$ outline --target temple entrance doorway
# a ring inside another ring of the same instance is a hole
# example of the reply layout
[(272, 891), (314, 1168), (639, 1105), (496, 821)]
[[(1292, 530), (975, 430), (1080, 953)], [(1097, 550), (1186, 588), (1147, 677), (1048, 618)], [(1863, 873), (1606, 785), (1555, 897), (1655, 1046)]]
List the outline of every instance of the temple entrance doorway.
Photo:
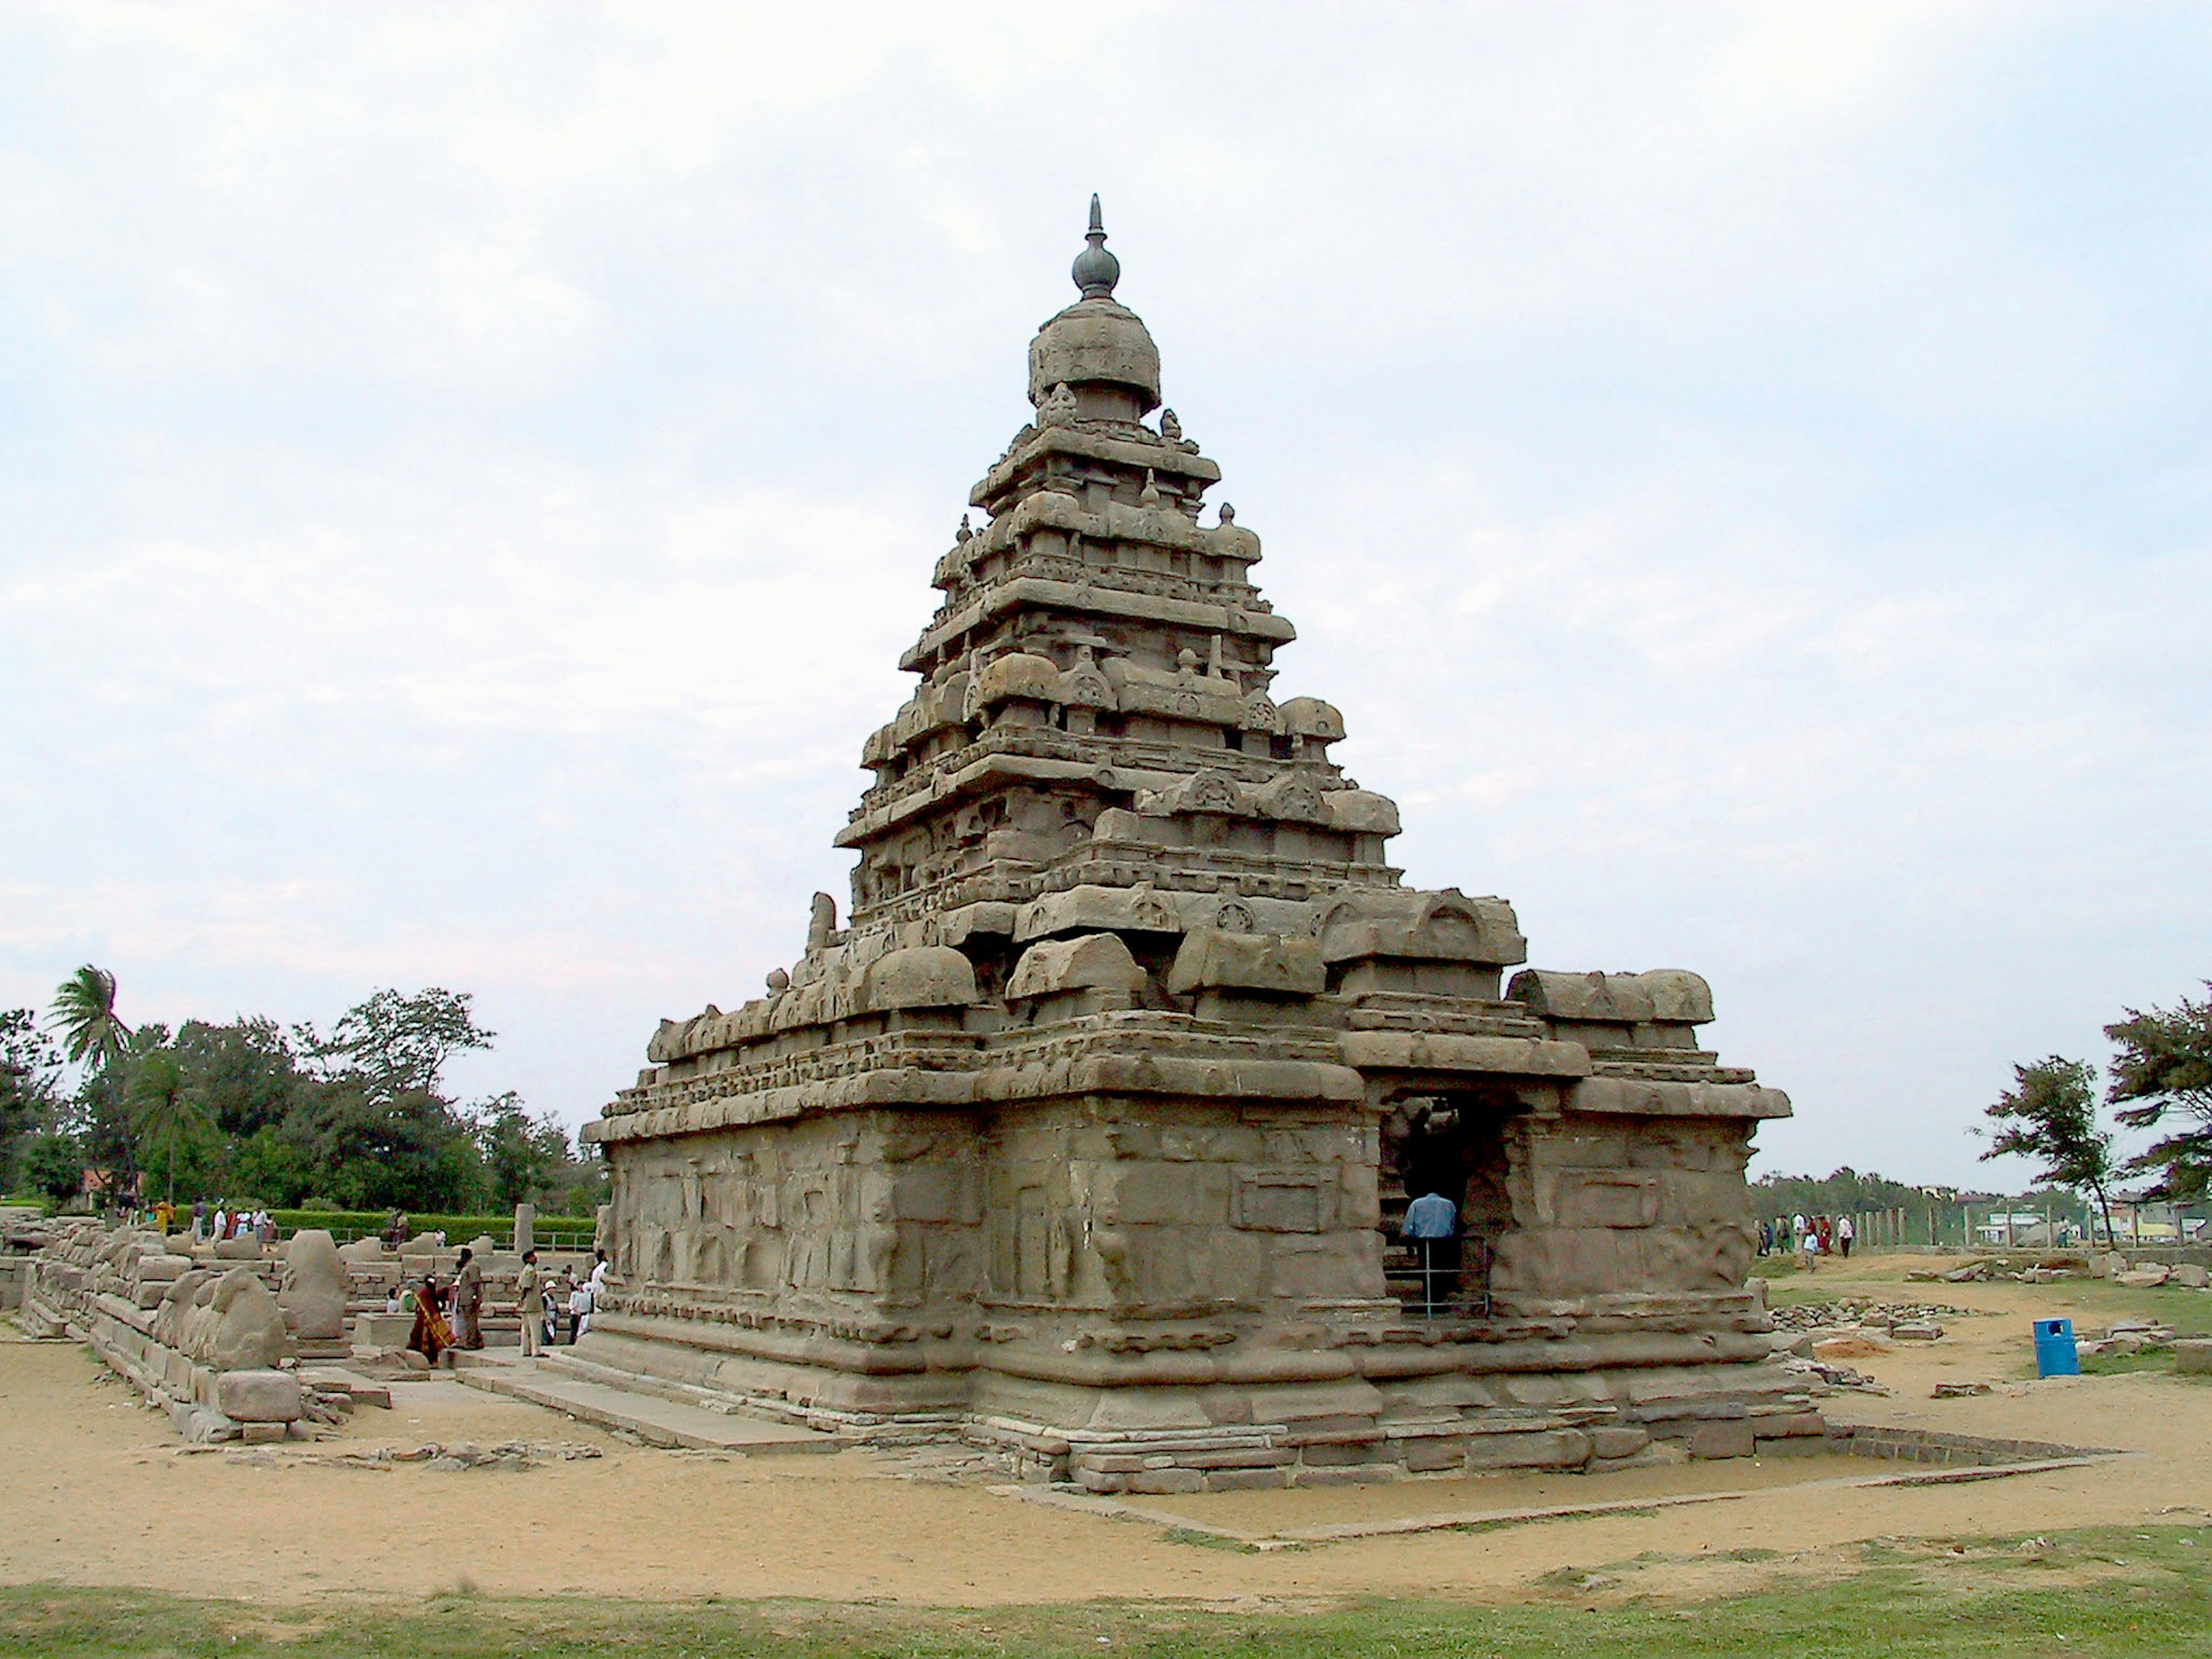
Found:
[[(1496, 1094), (1470, 1093), (1407, 1097), (1398, 1102), (1382, 1126), (1378, 1185), (1387, 1290), (1413, 1318), (1488, 1316), (1490, 1268), (1498, 1240), (1514, 1223), (1507, 1184), (1506, 1123), (1520, 1107), (1502, 1090)], [(1408, 1212), (1413, 1212), (1413, 1232), (1435, 1232), (1443, 1212), (1433, 1197), (1451, 1206), (1449, 1236), (1421, 1239), (1408, 1237)]]

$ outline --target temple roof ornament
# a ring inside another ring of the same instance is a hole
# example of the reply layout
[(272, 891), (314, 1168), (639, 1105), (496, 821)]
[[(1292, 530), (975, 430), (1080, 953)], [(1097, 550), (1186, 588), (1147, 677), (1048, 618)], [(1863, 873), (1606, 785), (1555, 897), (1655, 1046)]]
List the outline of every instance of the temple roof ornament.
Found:
[(1111, 297), (1121, 275), (1118, 259), (1106, 249), (1099, 198), (1092, 195), (1086, 248), (1076, 257), (1070, 272), (1083, 297), (1046, 322), (1030, 346), (1030, 401), (1040, 408), (1061, 384), (1070, 387), (1085, 417), (1135, 421), (1160, 404), (1159, 352), (1140, 318)]
[(1103, 228), (1100, 197), (1095, 192), (1091, 198), (1086, 249), (1077, 256), (1071, 269), (1071, 276), (1085, 299), (1109, 299), (1120, 276), (1119, 259), (1103, 246), (1108, 237)]

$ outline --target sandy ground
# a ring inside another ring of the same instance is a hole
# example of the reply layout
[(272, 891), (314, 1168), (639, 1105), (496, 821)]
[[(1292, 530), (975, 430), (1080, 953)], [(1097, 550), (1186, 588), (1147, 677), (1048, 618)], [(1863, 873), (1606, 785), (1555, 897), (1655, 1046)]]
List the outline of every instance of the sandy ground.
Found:
[[(0, 1582), (57, 1581), (293, 1601), (336, 1591), (418, 1595), (465, 1581), (494, 1595), (864, 1598), (971, 1606), (1124, 1597), (1250, 1606), (1376, 1595), (1481, 1601), (1518, 1595), (1559, 1570), (1605, 1571), (1640, 1593), (1710, 1594), (1788, 1574), (1846, 1571), (1863, 1541), (2202, 1518), (2212, 1504), (2212, 1386), (2152, 1374), (2026, 1382), (2030, 1319), (2070, 1313), (2085, 1328), (2142, 1305), (2102, 1286), (1905, 1286), (1880, 1262), (1821, 1275), (1818, 1288), (1984, 1309), (1940, 1344), (1854, 1363), (1897, 1390), (1891, 1399), (1839, 1395), (1825, 1407), (1837, 1418), (2136, 1449), (2152, 1455), (2101, 1466), (1950, 1486), (1859, 1489), (1781, 1484), (1746, 1498), (1641, 1514), (1560, 1520), (1498, 1530), (1392, 1536), (1255, 1554), (1194, 1545), (1152, 1525), (1048, 1509), (972, 1486), (924, 1483), (876, 1454), (759, 1458), (659, 1451), (621, 1443), (554, 1413), (440, 1381), (395, 1387), (393, 1412), (362, 1411), (337, 1440), (295, 1449), (182, 1454), (170, 1426), (75, 1345), (28, 1344), (0, 1334)], [(1411, 1482), (1385, 1490), (1237, 1494), (1175, 1503), (1182, 1513), (1266, 1530), (1395, 1514), (1635, 1497), (1715, 1484), (1711, 1465), (1679, 1474)], [(464, 1441), (592, 1443), (603, 1457), (514, 1470), (347, 1466), (327, 1456), (372, 1446)], [(1735, 1469), (1725, 1484), (1745, 1487), (1834, 1475), (1826, 1459)], [(1932, 1401), (1934, 1382), (1972, 1378), (2003, 1385), (1987, 1397)]]

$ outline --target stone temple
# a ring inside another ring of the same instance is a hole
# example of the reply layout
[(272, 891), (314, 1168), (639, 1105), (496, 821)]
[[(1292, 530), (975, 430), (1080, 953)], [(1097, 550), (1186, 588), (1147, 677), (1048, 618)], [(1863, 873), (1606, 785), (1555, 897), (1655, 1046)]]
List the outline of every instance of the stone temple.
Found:
[[(1225, 503), (1202, 522), (1219, 471), (1162, 405), (1161, 355), (1142, 320), (1113, 297), (1120, 274), (1094, 205), (1074, 302), (1042, 325), (1028, 349), (1030, 420), (986, 473), (932, 578), (944, 601), (901, 664), (919, 684), (860, 757), (874, 778), (836, 842), (859, 854), (847, 924), (817, 895), (803, 955), (742, 1007), (662, 1024), (641, 1076), (586, 1128), (611, 1164), (610, 1284), (591, 1333), (554, 1362), (605, 1381), (882, 1436), (959, 1435), (999, 1446), (1025, 1472), (1111, 1492), (1305, 1484), (1464, 1468), (1589, 1467), (1820, 1444), (1803, 1382), (1777, 1367), (1752, 1259), (1745, 1167), (1756, 1123), (1789, 1113), (1788, 1098), (1699, 1048), (1711, 993), (1695, 974), (1520, 971), (1527, 945), (1505, 900), (1406, 888), (1386, 857), (1400, 813), (1331, 761), (1345, 722), (1328, 701), (1279, 695), (1277, 654), (1296, 635), (1252, 582), (1262, 544)], [(1456, 1208), (1456, 1236), (1423, 1248), (1402, 1237), (1408, 1201), (1432, 1193)]]

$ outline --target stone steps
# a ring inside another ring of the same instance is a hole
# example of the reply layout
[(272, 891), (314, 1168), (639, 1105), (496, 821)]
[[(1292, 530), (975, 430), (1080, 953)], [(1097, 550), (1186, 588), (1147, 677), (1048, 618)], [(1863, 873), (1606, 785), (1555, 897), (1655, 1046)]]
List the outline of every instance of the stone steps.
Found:
[(630, 1433), (651, 1444), (668, 1448), (716, 1450), (750, 1455), (833, 1453), (852, 1443), (846, 1437), (709, 1411), (653, 1395), (620, 1389), (541, 1368), (533, 1360), (464, 1350), (454, 1354), (454, 1376), (468, 1386), (528, 1401), (599, 1426)]

